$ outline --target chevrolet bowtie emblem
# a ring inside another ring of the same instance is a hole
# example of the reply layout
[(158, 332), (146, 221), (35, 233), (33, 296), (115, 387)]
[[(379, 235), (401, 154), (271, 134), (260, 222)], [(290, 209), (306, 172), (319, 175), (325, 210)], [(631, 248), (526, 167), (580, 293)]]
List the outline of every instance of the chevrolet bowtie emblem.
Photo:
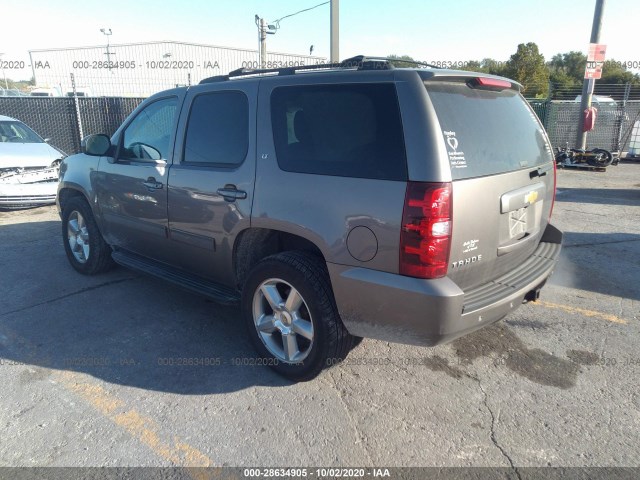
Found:
[(525, 202), (531, 204), (535, 203), (538, 198), (538, 192), (536, 191), (530, 191), (524, 198)]

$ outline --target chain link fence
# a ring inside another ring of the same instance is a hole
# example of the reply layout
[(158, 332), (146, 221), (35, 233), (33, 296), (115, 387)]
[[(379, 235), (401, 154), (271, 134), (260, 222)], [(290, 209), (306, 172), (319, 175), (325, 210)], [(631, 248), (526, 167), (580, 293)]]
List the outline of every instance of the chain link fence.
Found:
[[(628, 101), (624, 105), (608, 104), (603, 104), (596, 106), (597, 112), (595, 128), (587, 134), (587, 148), (602, 148), (612, 151), (628, 151), (632, 130), (636, 121), (640, 119), (640, 101)], [(578, 130), (578, 124), (581, 114), (580, 103), (573, 101), (551, 101), (535, 109), (543, 123), (554, 147), (574, 146)]]
[(98, 133), (112, 134), (144, 98), (102, 97), (0, 97), (0, 115), (4, 115), (18, 119), (29, 126), (44, 138), (49, 139), (51, 144), (68, 154), (80, 152), (80, 143), (83, 136)]
[[(587, 148), (602, 148), (616, 152), (623, 152), (628, 151), (631, 139), (631, 134), (636, 121), (640, 120), (640, 85), (624, 84), (596, 84), (591, 105), (597, 109), (595, 128), (587, 134)], [(579, 120), (581, 115), (580, 104), (582, 89), (582, 85), (566, 86), (558, 86), (550, 83), (548, 97), (544, 99), (528, 99), (529, 103), (540, 119), (546, 130), (554, 147), (574, 147), (578, 131)]]

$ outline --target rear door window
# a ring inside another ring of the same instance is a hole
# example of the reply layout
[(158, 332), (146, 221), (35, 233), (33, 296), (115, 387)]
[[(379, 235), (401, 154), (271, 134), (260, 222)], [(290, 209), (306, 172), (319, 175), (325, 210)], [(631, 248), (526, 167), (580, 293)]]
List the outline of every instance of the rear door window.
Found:
[(336, 85), (279, 87), (272, 92), (271, 99), (273, 133), (278, 164), (285, 171), (326, 175), (392, 180), (407, 180), (407, 171), (403, 132), (395, 86), (391, 84), (344, 84)]
[(234, 91), (226, 91), (213, 93), (201, 94), (195, 97), (191, 108), (186, 135), (183, 162), (190, 164), (229, 166), (235, 166), (243, 162), (247, 154), (249, 138), (249, 110), (248, 99), (243, 93)]
[(427, 91), (436, 111), (446, 145), (453, 179), (461, 179), (491, 175), (534, 167), (552, 161), (552, 152), (546, 140), (544, 131), (539, 123), (535, 114), (529, 107), (519, 93), (511, 89), (493, 91), (471, 88), (465, 83), (426, 82)]

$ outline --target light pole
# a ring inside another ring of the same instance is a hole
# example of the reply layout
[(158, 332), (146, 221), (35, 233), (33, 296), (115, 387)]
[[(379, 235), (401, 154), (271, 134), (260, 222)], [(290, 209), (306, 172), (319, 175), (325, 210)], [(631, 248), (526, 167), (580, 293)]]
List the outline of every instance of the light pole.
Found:
[(105, 55), (107, 56), (107, 62), (108, 68), (111, 72), (111, 61), (110, 63), (111, 58), (110, 57), (116, 53), (111, 52), (110, 49), (110, 42), (109, 38), (112, 34), (112, 30), (109, 28), (101, 28), (100, 30), (107, 38), (107, 43)]

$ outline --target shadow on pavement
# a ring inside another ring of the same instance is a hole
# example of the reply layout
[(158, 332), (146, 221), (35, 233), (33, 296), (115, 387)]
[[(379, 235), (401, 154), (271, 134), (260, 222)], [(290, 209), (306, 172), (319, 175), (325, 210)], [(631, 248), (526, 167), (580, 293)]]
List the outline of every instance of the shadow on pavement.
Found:
[(600, 205), (613, 205), (640, 206), (640, 182), (635, 189), (592, 188), (558, 188), (556, 199), (557, 202), (570, 202)]
[[(1, 226), (3, 297), (0, 301), (0, 360), (4, 365), (21, 364), (85, 373), (110, 383), (179, 394), (212, 394), (232, 392), (258, 385), (286, 386), (291, 384), (277, 375), (258, 358), (247, 336), (238, 307), (223, 307), (171, 285), (121, 268), (100, 276), (88, 277), (78, 274), (68, 263), (62, 245), (59, 222), (49, 221), (6, 225)], [(52, 373), (42, 369), (33, 380), (28, 372), (24, 372), (24, 381), (37, 380)]]
[(640, 283), (637, 278), (640, 270), (640, 234), (616, 233), (609, 234), (576, 232), (565, 232), (563, 249), (557, 266), (553, 275), (550, 280), (551, 284), (637, 300), (640, 300)]

